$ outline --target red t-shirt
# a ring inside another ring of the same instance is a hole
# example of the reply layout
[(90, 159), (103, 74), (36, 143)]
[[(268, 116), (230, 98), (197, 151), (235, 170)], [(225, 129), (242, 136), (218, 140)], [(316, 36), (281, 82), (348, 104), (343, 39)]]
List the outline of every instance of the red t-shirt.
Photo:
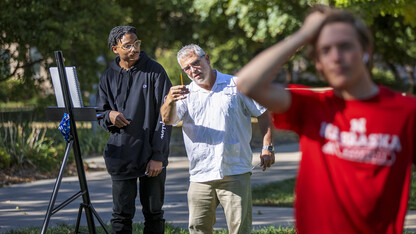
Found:
[(288, 86), (292, 96), (291, 108), (284, 114), (273, 114), (273, 121), (276, 127), (293, 130), (299, 134), (302, 157), (297, 178), (295, 212), (296, 226), (299, 233), (402, 233), (407, 207), (410, 181), (411, 165), (415, 161), (416, 131), (416, 98), (407, 97), (381, 86), (379, 94), (367, 100), (353, 100), (347, 101), (335, 96), (332, 90), (317, 92), (303, 86)]

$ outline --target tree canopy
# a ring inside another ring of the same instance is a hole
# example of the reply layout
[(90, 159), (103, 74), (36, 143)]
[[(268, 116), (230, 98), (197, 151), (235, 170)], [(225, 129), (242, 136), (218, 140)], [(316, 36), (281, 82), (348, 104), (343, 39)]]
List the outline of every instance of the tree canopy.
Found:
[[(40, 65), (46, 68), (55, 65), (53, 51), (58, 50), (63, 51), (66, 65), (76, 66), (82, 89), (87, 93), (92, 90), (92, 84), (98, 83), (98, 74), (104, 71), (109, 61), (116, 56), (107, 47), (108, 32), (116, 25), (127, 24), (134, 26), (138, 29), (139, 37), (142, 41), (142, 49), (164, 65), (174, 84), (178, 84), (180, 69), (176, 62), (176, 52), (181, 46), (191, 43), (199, 44), (210, 56), (213, 66), (224, 72), (233, 74), (237, 71), (260, 51), (285, 38), (299, 28), (310, 6), (317, 4), (324, 4), (347, 9), (361, 16), (372, 30), (374, 38), (374, 53), (379, 61), (388, 65), (414, 67), (416, 56), (416, 0), (304, 0), (294, 1), (276, 0), (272, 1), (254, 0), (143, 0), (139, 1), (129, 0), (98, 0), (94, 2), (83, 0), (72, 1), (68, 0), (57, 1), (35, 0), (5, 0), (0, 2), (0, 44), (2, 51), (0, 55), (0, 85), (10, 79), (20, 80), (21, 88), (26, 94), (38, 92), (37, 86), (45, 77), (33, 78), (33, 65)], [(8, 70), (4, 69), (8, 59), (14, 60), (17, 69)]]
[[(93, 3), (85, 0), (73, 1), (67, 0), (59, 1), (33, 0), (6, 0), (0, 2), (0, 29), (1, 35), (0, 40), (1, 50), (10, 52), (9, 59), (15, 63), (10, 72), (1, 71), (0, 82), (5, 81), (13, 77), (22, 80), (26, 85), (22, 86), (24, 91), (32, 90), (31, 94), (37, 90), (31, 88), (41, 81), (33, 79), (34, 74), (33, 65), (37, 64), (47, 68), (55, 65), (54, 50), (60, 50), (64, 53), (66, 65), (77, 66), (79, 77), (83, 77), (80, 81), (84, 86), (88, 87), (97, 80), (97, 70), (106, 68), (96, 62), (97, 57), (103, 54), (106, 49), (106, 40), (109, 30), (116, 24), (125, 23), (124, 15), (121, 7), (113, 1), (99, 0)], [(7, 62), (2, 59), (2, 65)], [(23, 74), (17, 71), (24, 70)], [(38, 56), (33, 56), (33, 49), (36, 55)], [(39, 77), (44, 79), (48, 77)]]

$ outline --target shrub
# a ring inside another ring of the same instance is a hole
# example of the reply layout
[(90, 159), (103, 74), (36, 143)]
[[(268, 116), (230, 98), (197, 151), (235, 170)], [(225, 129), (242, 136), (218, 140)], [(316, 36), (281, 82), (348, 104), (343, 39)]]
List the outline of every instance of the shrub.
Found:
[(54, 143), (53, 139), (46, 137), (47, 127), (32, 127), (27, 123), (20, 123), (6, 122), (0, 129), (0, 148), (5, 149), (5, 154), (10, 155), (10, 162), (8, 166), (17, 166), (18, 168), (22, 168), (26, 166), (37, 167), (40, 171), (45, 171), (49, 170), (58, 164), (58, 151), (53, 144)]
[(78, 137), (82, 156), (86, 156), (101, 155), (103, 152), (106, 144), (110, 135), (110, 134), (98, 126), (93, 127), (95, 128), (81, 128), (77, 129)]
[(9, 168), (10, 166), (11, 158), (9, 153), (4, 148), (0, 147), (0, 170)]

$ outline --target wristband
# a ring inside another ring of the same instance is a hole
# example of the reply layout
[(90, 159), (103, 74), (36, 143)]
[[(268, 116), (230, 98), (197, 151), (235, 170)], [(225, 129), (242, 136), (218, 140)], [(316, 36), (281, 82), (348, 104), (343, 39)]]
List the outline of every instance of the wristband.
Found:
[(273, 145), (268, 145), (270, 146), (263, 146), (262, 149), (268, 150), (270, 152), (274, 153), (274, 149)]

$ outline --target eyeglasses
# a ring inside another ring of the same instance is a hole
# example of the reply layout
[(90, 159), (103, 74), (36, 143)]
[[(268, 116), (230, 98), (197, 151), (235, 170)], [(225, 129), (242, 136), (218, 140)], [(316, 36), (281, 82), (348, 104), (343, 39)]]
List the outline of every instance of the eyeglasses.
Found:
[(116, 47), (121, 48), (124, 50), (130, 50), (134, 47), (135, 48), (139, 48), (141, 44), (141, 40), (137, 40), (132, 44), (128, 44), (120, 46), (116, 46)]
[(199, 67), (200, 65), (201, 59), (206, 55), (203, 55), (201, 56), (197, 59), (191, 63), (187, 66), (183, 68), (183, 70), (186, 74), (187, 73), (190, 71), (191, 67)]

